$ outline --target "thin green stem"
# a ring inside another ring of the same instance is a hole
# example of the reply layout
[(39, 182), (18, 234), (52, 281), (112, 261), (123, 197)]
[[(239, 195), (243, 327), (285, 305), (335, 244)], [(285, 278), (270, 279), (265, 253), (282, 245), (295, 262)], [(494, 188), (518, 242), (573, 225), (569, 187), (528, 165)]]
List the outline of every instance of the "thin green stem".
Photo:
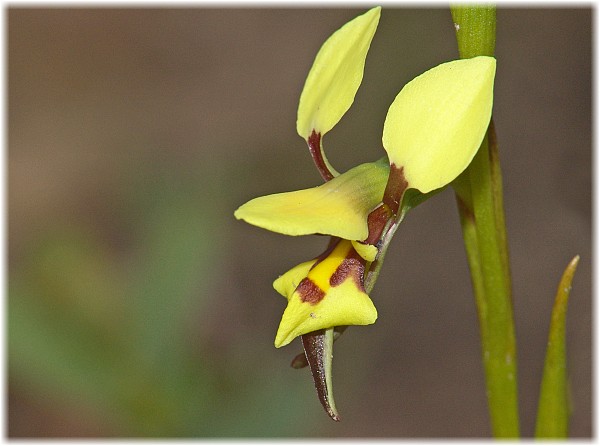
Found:
[(505, 230), (499, 224), (494, 197), (495, 189), (492, 184), (492, 179), (487, 136), (469, 169), (473, 207), (473, 211), (479, 256), (481, 280), (483, 287), (485, 311), (484, 326), (481, 331), (484, 363), (486, 374), (490, 416), (494, 435), (498, 437), (515, 437), (519, 435), (516, 353), (516, 343), (514, 330), (513, 313), (509, 273), (506, 267), (507, 254), (503, 242), (506, 238), (499, 234)]
[[(481, 269), (481, 262), (479, 254), (479, 248), (475, 223), (475, 218), (472, 211), (472, 203), (466, 203), (459, 193), (456, 193), (456, 199), (459, 212), (460, 220), (470, 273), (475, 297), (482, 340), (488, 339), (486, 322), (487, 318), (487, 308), (485, 296), (483, 277)], [(470, 182), (467, 175), (465, 182), (470, 186)], [(484, 353), (486, 349), (482, 345)], [(470, 189), (468, 195), (470, 198)]]
[[(513, 438), (519, 436), (516, 348), (507, 242), (504, 218), (501, 175), (495, 134), (492, 123), (482, 144), (472, 163), (454, 184), (465, 246), (479, 318), (482, 354), (485, 373), (490, 419), (493, 435), (499, 438)], [(453, 6), (451, 10), (456, 32), (460, 56), (466, 58), (482, 55), (493, 56), (495, 45), (496, 13), (494, 6)]]

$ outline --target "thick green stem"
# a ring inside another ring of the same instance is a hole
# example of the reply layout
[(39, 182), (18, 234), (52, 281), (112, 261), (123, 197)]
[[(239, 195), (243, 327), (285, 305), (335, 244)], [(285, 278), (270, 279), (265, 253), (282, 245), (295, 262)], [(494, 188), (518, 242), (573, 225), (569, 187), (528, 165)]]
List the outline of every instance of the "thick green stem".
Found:
[(494, 194), (495, 190), (492, 184), (492, 169), (490, 165), (488, 138), (486, 137), (469, 170), (475, 228), (477, 239), (480, 267), (477, 273), (481, 274), (485, 304), (484, 326), (481, 331), (483, 356), (486, 375), (490, 416), (494, 435), (498, 437), (515, 437), (519, 435), (516, 353), (516, 346), (509, 272), (506, 267), (507, 263), (507, 255), (504, 244), (505, 237), (501, 235), (506, 229), (499, 224)]
[(479, 56), (494, 56), (496, 36), (496, 10), (495, 5), (490, 4), (486, 5), (473, 5), (469, 6), (461, 5), (455, 5), (451, 6), (451, 12), (456, 32), (459, 51), (461, 58), (469, 58)]
[[(504, 218), (501, 175), (495, 135), (492, 123), (484, 140), (472, 163), (454, 183), (465, 245), (479, 317), (482, 353), (485, 372), (489, 411), (493, 435), (499, 438), (513, 438), (519, 435), (516, 347), (511, 290), (511, 284)], [(496, 11), (494, 6), (455, 7), (451, 8), (461, 58), (467, 58), (482, 55), (493, 56), (495, 44)]]

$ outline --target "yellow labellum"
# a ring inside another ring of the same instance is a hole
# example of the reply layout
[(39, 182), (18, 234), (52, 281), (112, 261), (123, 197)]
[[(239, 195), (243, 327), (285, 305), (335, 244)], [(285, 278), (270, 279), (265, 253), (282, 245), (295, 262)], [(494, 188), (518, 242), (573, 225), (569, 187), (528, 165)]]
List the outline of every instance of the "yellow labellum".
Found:
[(368, 50), (379, 21), (381, 7), (376, 7), (347, 23), (332, 35), (322, 46), (317, 55), (305, 82), (298, 107), (297, 130), (299, 135), (306, 139), (310, 136), (313, 130), (323, 135), (335, 126), (353, 103), (355, 95), (362, 81), (365, 61)]
[[(377, 318), (377, 312), (370, 298), (364, 291), (355, 274), (348, 274), (341, 283), (337, 283), (331, 279), (353, 249), (352, 244), (347, 240), (341, 240), (326, 258), (312, 267), (315, 261), (306, 262), (292, 269), (274, 282), (274, 287), (288, 298), (288, 305), (285, 310), (274, 342), (277, 348), (287, 345), (296, 337), (317, 330), (344, 325), (366, 325), (374, 323)], [(308, 281), (308, 287), (296, 286), (304, 279)], [(300, 280), (300, 274), (309, 269), (305, 277)]]
[(480, 146), (491, 118), (496, 61), (493, 57), (482, 56), (474, 58), (448, 62), (431, 69), (405, 85), (393, 102), (385, 120), (382, 140), (391, 164), (404, 168), (404, 176), (410, 188), (415, 188), (424, 193), (437, 189), (451, 182), (467, 167)]

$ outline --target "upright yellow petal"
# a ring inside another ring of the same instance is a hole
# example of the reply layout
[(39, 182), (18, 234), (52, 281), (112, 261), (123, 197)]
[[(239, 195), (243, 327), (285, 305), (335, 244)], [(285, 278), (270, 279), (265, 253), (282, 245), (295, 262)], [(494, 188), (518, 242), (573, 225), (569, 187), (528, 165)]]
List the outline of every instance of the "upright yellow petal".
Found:
[(371, 210), (381, 201), (389, 172), (389, 166), (385, 160), (372, 163), (365, 163), (354, 168), (317, 187), (308, 189), (259, 197), (249, 201), (236, 210), (235, 217), (268, 230), (288, 235), (326, 234), (350, 240), (364, 240), (368, 235), (367, 217)]
[(496, 61), (493, 57), (482, 56), (474, 58), (448, 62), (431, 69), (405, 85), (393, 102), (385, 120), (382, 140), (390, 160), (397, 168), (403, 168), (404, 177), (410, 187), (425, 193), (444, 186), (452, 181), (468, 166), (480, 145), (491, 118)]
[(330, 37), (323, 45), (319, 51), (308, 75), (301, 95), (298, 109), (297, 128), (298, 134), (307, 140), (314, 129), (317, 134), (323, 135), (336, 125), (352, 104), (356, 93), (362, 80), (366, 56), (379, 21), (381, 7), (376, 7), (347, 23)]

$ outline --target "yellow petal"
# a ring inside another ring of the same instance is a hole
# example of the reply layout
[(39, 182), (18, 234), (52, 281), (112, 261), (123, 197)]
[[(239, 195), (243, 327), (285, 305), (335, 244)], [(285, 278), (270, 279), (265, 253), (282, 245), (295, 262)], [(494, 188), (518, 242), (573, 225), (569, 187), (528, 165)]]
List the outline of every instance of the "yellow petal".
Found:
[(289, 299), (299, 284), (301, 280), (305, 278), (312, 267), (316, 263), (317, 259), (313, 259), (302, 263), (294, 267), (279, 277), (273, 282), (273, 286), (276, 291), (287, 299)]
[(376, 7), (347, 23), (330, 37), (323, 45), (319, 51), (308, 75), (300, 98), (297, 122), (297, 131), (304, 139), (308, 139), (313, 130), (323, 135), (336, 125), (351, 105), (362, 80), (366, 56), (379, 21), (381, 7)]
[[(282, 318), (275, 340), (275, 346), (280, 347), (286, 345), (296, 337), (313, 331), (343, 325), (366, 325), (374, 323), (377, 317), (377, 312), (371, 300), (364, 290), (362, 281), (363, 277), (364, 260), (359, 258), (353, 248), (352, 243), (347, 240), (340, 240), (328, 256), (313, 266), (299, 286), (292, 290), (287, 283), (281, 287), (281, 291), (291, 291), (287, 306)], [(300, 273), (300, 265), (294, 273)], [(304, 269), (308, 265), (302, 264)]]
[(237, 219), (242, 219), (251, 224), (272, 231), (288, 235), (327, 234), (350, 240), (363, 240), (368, 236), (367, 215), (381, 201), (389, 172), (389, 165), (385, 162), (379, 161), (374, 163), (365, 163), (354, 168), (317, 187), (291, 192), (275, 194), (256, 198), (241, 206), (234, 214)]
[(356, 251), (361, 257), (369, 262), (373, 262), (378, 254), (378, 250), (376, 246), (370, 244), (366, 244), (355, 241), (351, 241), (353, 246)]
[(392, 104), (385, 121), (382, 140), (391, 163), (404, 168), (404, 176), (410, 187), (425, 193), (448, 184), (468, 166), (480, 145), (491, 118), (496, 61), (493, 57), (481, 56), (475, 58), (454, 61), (442, 64), (424, 73), (405, 85)]

